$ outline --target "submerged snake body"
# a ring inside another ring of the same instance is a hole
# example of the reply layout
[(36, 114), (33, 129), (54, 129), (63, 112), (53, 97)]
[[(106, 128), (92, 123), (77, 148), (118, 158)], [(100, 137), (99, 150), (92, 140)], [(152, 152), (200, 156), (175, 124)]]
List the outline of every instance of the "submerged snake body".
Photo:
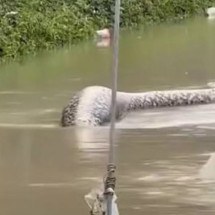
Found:
[[(163, 91), (155, 91), (151, 92), (135, 93), (117, 92), (117, 103), (116, 118), (119, 119), (123, 117), (128, 112), (137, 110), (160, 107), (184, 106), (188, 105), (199, 104), (204, 104), (211, 103), (215, 102), (215, 89), (200, 89), (198, 90), (185, 90)], [(62, 126), (81, 125), (91, 125), (96, 126), (104, 124), (110, 121), (111, 115), (111, 89), (105, 87), (97, 86), (91, 86), (84, 89), (73, 96), (70, 101), (68, 105), (63, 109), (61, 121)]]

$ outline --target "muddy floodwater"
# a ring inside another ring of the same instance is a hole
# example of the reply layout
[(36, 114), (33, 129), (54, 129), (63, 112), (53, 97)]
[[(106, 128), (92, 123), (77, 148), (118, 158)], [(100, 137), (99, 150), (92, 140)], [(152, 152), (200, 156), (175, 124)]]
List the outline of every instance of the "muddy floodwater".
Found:
[[(111, 50), (107, 48), (97, 48), (94, 41), (88, 41), (67, 49), (42, 54), (34, 59), (28, 59), (21, 63), (12, 63), (0, 66), (0, 215), (80, 215), (89, 214), (89, 210), (84, 200), (84, 195), (100, 184), (105, 173), (108, 155), (108, 126), (93, 128), (79, 127), (61, 128), (59, 124), (61, 111), (73, 93), (89, 85), (110, 85), (110, 68)], [(120, 214), (127, 215), (215, 215), (215, 169), (206, 164), (209, 158), (213, 158), (215, 150), (215, 104), (195, 106), (155, 109), (132, 113), (116, 125), (117, 148), (116, 152), (117, 164), (117, 185), (116, 189)], [(215, 21), (204, 18), (196, 18), (176, 24), (167, 24), (136, 31), (122, 31), (120, 43), (120, 56), (119, 89), (123, 91), (136, 92), (154, 90), (189, 89), (215, 87)]]

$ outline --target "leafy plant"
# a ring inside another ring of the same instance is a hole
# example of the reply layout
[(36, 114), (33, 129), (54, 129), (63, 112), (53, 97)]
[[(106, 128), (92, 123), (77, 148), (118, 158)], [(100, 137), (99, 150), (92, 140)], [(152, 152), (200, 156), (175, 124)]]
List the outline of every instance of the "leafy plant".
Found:
[[(73, 44), (81, 40), (91, 37), (96, 29), (100, 28), (113, 26), (114, 0), (9, 0), (1, 0), (0, 9), (0, 60), (13, 59), (19, 56), (32, 55), (37, 53), (41, 50), (49, 50), (69, 44)], [(202, 13), (206, 8), (215, 4), (215, 0), (141, 0), (122, 0), (121, 13), (121, 27), (136, 27), (140, 25), (146, 25), (153, 23), (163, 22), (169, 20), (179, 20), (197, 14)]]

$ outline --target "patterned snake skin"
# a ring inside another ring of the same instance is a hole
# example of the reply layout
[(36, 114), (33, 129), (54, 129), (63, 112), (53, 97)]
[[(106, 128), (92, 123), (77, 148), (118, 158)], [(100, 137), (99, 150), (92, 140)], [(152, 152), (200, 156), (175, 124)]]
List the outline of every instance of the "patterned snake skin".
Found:
[[(118, 120), (122, 118), (130, 111), (152, 108), (161, 107), (184, 106), (188, 105), (214, 103), (215, 101), (215, 89), (209, 88), (210, 89), (186, 90), (162, 91), (158, 91), (138, 93), (133, 93), (117, 92), (117, 110), (116, 117)], [(111, 89), (105, 87), (97, 86), (91, 86), (86, 88), (85, 88), (73, 96), (70, 101), (68, 105), (63, 109), (61, 121), (61, 126), (84, 125), (90, 125), (95, 126), (102, 125), (109, 122), (111, 117)]]

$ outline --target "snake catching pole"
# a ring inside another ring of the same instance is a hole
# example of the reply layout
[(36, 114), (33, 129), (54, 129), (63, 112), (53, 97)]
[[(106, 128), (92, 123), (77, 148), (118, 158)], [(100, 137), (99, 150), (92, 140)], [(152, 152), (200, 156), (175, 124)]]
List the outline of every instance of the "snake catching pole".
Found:
[(90, 208), (90, 215), (118, 215), (118, 208), (116, 202), (115, 202), (117, 198), (114, 191), (116, 179), (115, 174), (116, 169), (115, 160), (115, 132), (116, 110), (117, 88), (118, 73), (119, 53), (119, 42), (120, 20), (120, 0), (115, 0), (115, 5), (114, 26), (113, 45), (112, 68), (112, 79), (111, 112), (111, 116), (109, 136), (109, 152), (106, 177), (105, 176), (104, 185), (102, 189), (98, 190), (92, 190), (89, 194), (85, 195), (85, 199), (87, 203)]
[(117, 86), (118, 75), (119, 53), (119, 41), (120, 19), (120, 0), (115, 0), (115, 7), (114, 28), (113, 46), (112, 75), (112, 91), (111, 112), (111, 121), (110, 125), (109, 142), (109, 162), (107, 166), (107, 177), (105, 183), (105, 192), (107, 196), (107, 215), (112, 215), (113, 212), (112, 207), (113, 209), (112, 203), (113, 205), (113, 197), (115, 185), (116, 178), (115, 177), (115, 172), (116, 168), (115, 163), (115, 130), (116, 108)]

